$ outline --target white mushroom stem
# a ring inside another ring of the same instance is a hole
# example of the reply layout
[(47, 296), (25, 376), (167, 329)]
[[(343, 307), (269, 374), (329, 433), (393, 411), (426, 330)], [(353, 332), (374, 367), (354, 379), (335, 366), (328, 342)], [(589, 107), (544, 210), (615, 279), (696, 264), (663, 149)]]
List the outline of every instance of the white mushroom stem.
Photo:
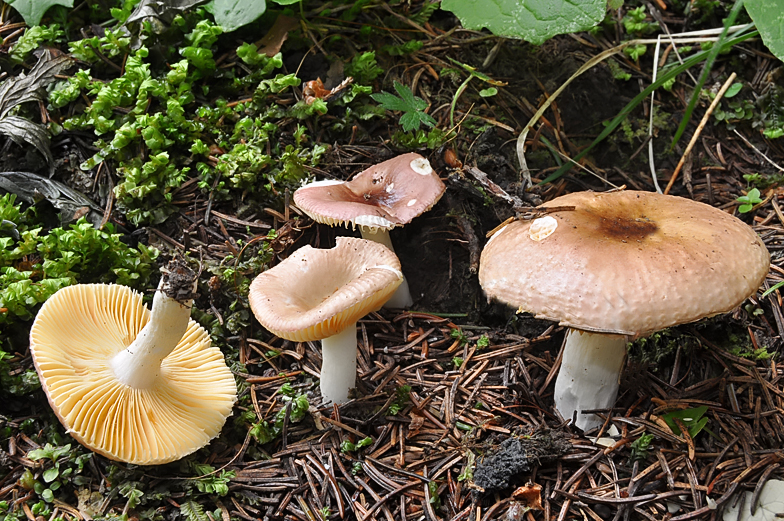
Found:
[(602, 420), (596, 414), (582, 414), (582, 410), (608, 409), (613, 407), (618, 393), (619, 379), (626, 353), (627, 340), (625, 336), (593, 333), (570, 329), (567, 333), (560, 370), (556, 381), (554, 398), (556, 407), (565, 420), (571, 420), (576, 410), (576, 426), (584, 431), (602, 425)]
[(136, 389), (146, 389), (152, 387), (159, 375), (161, 363), (174, 349), (182, 338), (189, 324), (192, 300), (179, 301), (166, 295), (164, 279), (168, 280), (168, 277), (163, 277), (154, 296), (150, 319), (130, 345), (111, 359), (110, 364), (120, 382)]
[(322, 396), (326, 402), (341, 403), (347, 401), (349, 389), (355, 387), (356, 371), (357, 333), (356, 323), (350, 325), (338, 334), (322, 339), (322, 361), (320, 385)]
[[(403, 275), (403, 280), (396, 290), (383, 306), (386, 308), (396, 308), (405, 309), (409, 308), (413, 305), (413, 301), (406, 278)], [(395, 251), (388, 230), (377, 228), (368, 228), (360, 225), (361, 238), (379, 243), (385, 246), (393, 252)]]

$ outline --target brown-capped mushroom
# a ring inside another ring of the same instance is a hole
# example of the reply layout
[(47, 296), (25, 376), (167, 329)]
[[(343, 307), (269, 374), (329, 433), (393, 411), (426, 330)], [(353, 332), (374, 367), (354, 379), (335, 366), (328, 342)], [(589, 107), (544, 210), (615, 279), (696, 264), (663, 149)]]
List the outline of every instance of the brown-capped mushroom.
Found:
[[(388, 230), (406, 224), (435, 205), (445, 190), (445, 186), (433, 169), (427, 159), (417, 153), (407, 153), (373, 166), (356, 175), (352, 180), (347, 182), (332, 180), (319, 181), (303, 186), (294, 193), (294, 201), (299, 208), (318, 223), (359, 227), (362, 237), (383, 244), (394, 252)], [(396, 293), (387, 303), (388, 307), (408, 307), (413, 304), (405, 279)]]
[(478, 277), (487, 296), (570, 328), (554, 393), (557, 410), (568, 420), (578, 411), (576, 426), (585, 429), (598, 425), (598, 416), (579, 411), (611, 408), (617, 395), (619, 377), (629, 340), (648, 335), (660, 329), (730, 311), (758, 289), (769, 269), (769, 253), (757, 234), (743, 222), (711, 206), (684, 198), (634, 191), (601, 193), (581, 192), (558, 197), (540, 207), (575, 207), (553, 212), (533, 220), (516, 220), (492, 236), (482, 252)]
[(376, 242), (350, 237), (338, 237), (334, 249), (318, 249), (307, 246), (299, 249), (282, 262), (256, 277), (250, 287), (249, 300), (252, 311), (260, 323), (273, 334), (292, 341), (322, 341), (321, 393), (325, 401), (340, 403), (347, 400), (349, 389), (354, 387), (356, 377), (357, 321), (366, 314), (379, 308), (392, 295), (403, 279), (398, 259), (392, 251)]

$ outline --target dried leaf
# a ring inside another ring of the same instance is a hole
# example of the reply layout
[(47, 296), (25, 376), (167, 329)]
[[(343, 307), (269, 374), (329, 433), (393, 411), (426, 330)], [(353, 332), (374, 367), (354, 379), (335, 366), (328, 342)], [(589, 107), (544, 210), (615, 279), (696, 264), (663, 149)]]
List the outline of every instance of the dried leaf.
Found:
[(169, 25), (176, 16), (198, 5), (206, 3), (207, 0), (142, 0), (136, 7), (126, 21), (126, 25), (133, 22), (150, 22), (156, 32), (163, 29)]
[(21, 117), (8, 115), (15, 107), (25, 102), (40, 101), (44, 100), (44, 87), (54, 80), (55, 76), (71, 65), (72, 59), (64, 54), (54, 57), (48, 50), (43, 53), (34, 67), (26, 75), (23, 73), (16, 77), (11, 78), (0, 84), (0, 133), (7, 136), (18, 144), (28, 143), (34, 146), (45, 158), (50, 167), (50, 176), (53, 172), (54, 162), (49, 146), (49, 136), (47, 128), (42, 124), (32, 122)]
[(298, 19), (283, 15), (279, 15), (276, 19), (273, 25), (264, 37), (256, 43), (260, 48), (259, 52), (266, 54), (267, 57), (273, 57), (279, 52), (283, 44), (286, 40), (290, 31), (297, 28), (299, 25)]
[(353, 82), (353, 77), (348, 77), (336, 87), (332, 89), (326, 89), (323, 84), (322, 80), (318, 78), (314, 80), (306, 82), (303, 88), (304, 101), (309, 105), (313, 103), (316, 99), (320, 98), (326, 101), (330, 98), (335, 96), (350, 86)]
[(87, 217), (96, 227), (101, 225), (103, 209), (92, 201), (79, 191), (73, 189), (62, 183), (28, 172), (0, 172), (0, 190), (16, 194), (18, 198), (32, 205), (43, 197), (59, 210), (61, 222), (65, 224), (74, 220), (85, 212), (84, 208), (88, 209)]

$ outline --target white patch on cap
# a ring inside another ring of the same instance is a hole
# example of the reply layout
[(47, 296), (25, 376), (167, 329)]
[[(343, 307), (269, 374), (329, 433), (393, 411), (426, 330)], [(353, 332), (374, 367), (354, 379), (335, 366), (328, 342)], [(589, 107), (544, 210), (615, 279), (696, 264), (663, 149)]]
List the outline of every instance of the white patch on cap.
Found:
[(385, 187), (385, 190), (387, 193), (391, 193), (394, 187), (394, 183), (391, 183)]
[(529, 237), (535, 241), (542, 241), (553, 233), (556, 229), (558, 225), (558, 221), (552, 216), (544, 216), (533, 221), (529, 228)]
[(382, 217), (373, 215), (361, 215), (352, 220), (354, 225), (367, 227), (384, 229), (388, 230), (394, 228), (395, 224)]
[(415, 159), (411, 161), (410, 165), (411, 169), (421, 175), (426, 176), (432, 174), (433, 170), (429, 162), (426, 158), (421, 157)]
[(407, 204), (408, 207), (410, 207), (417, 203), (417, 199), (411, 199)]

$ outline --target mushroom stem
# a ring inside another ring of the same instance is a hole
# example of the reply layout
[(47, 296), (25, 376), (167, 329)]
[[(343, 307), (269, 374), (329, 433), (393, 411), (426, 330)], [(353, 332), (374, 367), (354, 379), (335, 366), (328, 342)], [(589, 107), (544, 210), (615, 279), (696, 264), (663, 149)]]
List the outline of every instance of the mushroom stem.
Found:
[(627, 340), (625, 336), (593, 333), (572, 329), (567, 332), (566, 342), (564, 346), (561, 365), (555, 386), (555, 405), (563, 417), (568, 420), (577, 412), (575, 425), (584, 431), (601, 425), (602, 421), (596, 414), (584, 414), (579, 411), (611, 408), (614, 404), (618, 393), (619, 379), (626, 353)]
[(154, 296), (150, 319), (130, 345), (111, 359), (110, 364), (120, 382), (133, 388), (144, 389), (152, 387), (159, 375), (161, 363), (174, 349), (182, 338), (188, 326), (193, 299), (188, 299), (180, 301), (168, 295), (172, 290), (172, 283), (183, 284), (180, 279), (164, 274)]
[[(382, 307), (389, 308), (397, 308), (404, 309), (409, 308), (413, 305), (413, 301), (406, 278), (403, 275), (403, 280), (395, 292), (386, 302)], [(390, 235), (388, 230), (376, 228), (372, 229), (360, 225), (360, 231), (362, 238), (368, 240), (379, 243), (387, 247), (391, 252), (395, 251), (391, 241)]]
[(326, 402), (341, 403), (347, 401), (349, 389), (355, 386), (356, 372), (357, 330), (355, 322), (336, 335), (322, 339), (322, 361), (320, 385), (322, 396)]

